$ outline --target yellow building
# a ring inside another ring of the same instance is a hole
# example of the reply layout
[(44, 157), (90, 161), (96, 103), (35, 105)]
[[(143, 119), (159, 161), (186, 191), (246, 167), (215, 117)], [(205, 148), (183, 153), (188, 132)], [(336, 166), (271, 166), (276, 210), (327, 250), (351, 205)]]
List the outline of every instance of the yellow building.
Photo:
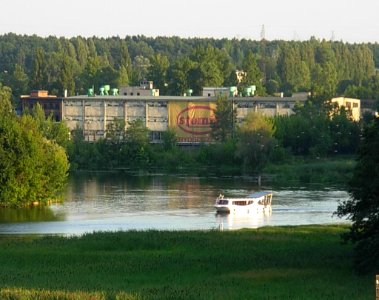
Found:
[(345, 106), (344, 107), (351, 112), (352, 117), (354, 121), (359, 121), (361, 116), (361, 102), (359, 99), (340, 97), (336, 98), (334, 98), (330, 101), (333, 103), (337, 103), (339, 107)]

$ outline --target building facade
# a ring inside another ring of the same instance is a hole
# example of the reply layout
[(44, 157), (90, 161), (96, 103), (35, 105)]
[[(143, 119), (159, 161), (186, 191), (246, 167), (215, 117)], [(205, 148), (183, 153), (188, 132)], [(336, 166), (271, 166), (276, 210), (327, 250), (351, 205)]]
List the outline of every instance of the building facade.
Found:
[(48, 91), (42, 90), (31, 91), (30, 95), (24, 95), (20, 97), (21, 103), (21, 107), (23, 112), (27, 111), (31, 111), (37, 104), (37, 103), (41, 106), (45, 113), (46, 117), (52, 116), (55, 121), (62, 121), (62, 108), (63, 98), (48, 94)]
[[(163, 132), (170, 128), (176, 133), (179, 142), (188, 143), (206, 142), (210, 141), (211, 124), (214, 120), (214, 115), (217, 97), (173, 96), (120, 96), (76, 96), (64, 98), (62, 106), (62, 119), (71, 130), (81, 130), (86, 141), (95, 141), (106, 137), (107, 129), (111, 123), (120, 120), (124, 121), (127, 127), (130, 122), (141, 119), (149, 130), (152, 142), (160, 142)], [(284, 115), (289, 115), (293, 113), (293, 108), (297, 102), (305, 102), (306, 98), (302, 99), (287, 97), (282, 98), (274, 97), (233, 97), (229, 98), (237, 112), (237, 123), (242, 122), (249, 112), (253, 111), (262, 113), (267, 116)]]
[(337, 103), (339, 107), (345, 106), (344, 107), (351, 112), (352, 119), (357, 122), (360, 120), (361, 116), (361, 102), (359, 99), (340, 97), (336, 98), (334, 98), (330, 101), (333, 103)]

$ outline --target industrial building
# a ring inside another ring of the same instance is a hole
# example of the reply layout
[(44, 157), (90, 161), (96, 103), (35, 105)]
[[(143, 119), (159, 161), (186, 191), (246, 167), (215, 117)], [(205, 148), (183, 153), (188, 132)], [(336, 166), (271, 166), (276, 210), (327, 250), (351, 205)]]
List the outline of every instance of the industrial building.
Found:
[[(123, 120), (128, 128), (129, 123), (139, 119), (143, 121), (150, 133), (151, 142), (160, 142), (162, 138), (162, 133), (169, 128), (175, 132), (179, 143), (211, 142), (211, 123), (215, 121), (216, 100), (219, 95), (228, 96), (228, 100), (232, 102), (232, 106), (236, 111), (237, 123), (241, 123), (251, 111), (258, 112), (271, 117), (277, 115), (292, 115), (296, 103), (302, 103), (307, 100), (307, 94), (303, 93), (289, 97), (265, 97), (253, 96), (254, 86), (247, 93), (247, 97), (238, 96), (235, 88), (222, 88), (208, 87), (204, 88), (202, 96), (190, 96), (191, 91), (187, 91), (189, 95), (179, 96), (159, 96), (159, 90), (153, 88), (153, 83), (149, 81), (143, 81), (139, 87), (120, 87), (120, 95), (116, 89), (109, 95), (110, 87), (100, 89), (100, 95), (96, 95), (91, 91), (87, 95), (67, 97), (59, 97), (48, 95), (48, 91), (32, 91), (30, 95), (21, 97), (22, 111), (31, 110), (38, 102), (44, 110), (46, 115), (52, 115), (55, 121), (64, 121), (71, 131), (80, 129), (86, 141), (96, 141), (105, 137), (110, 124), (118, 120)], [(355, 121), (360, 121), (360, 100), (340, 97), (332, 99), (331, 101), (350, 110)]]
[[(152, 142), (159, 142), (163, 132), (169, 128), (175, 131), (179, 142), (185, 143), (210, 142), (211, 124), (214, 120), (214, 115), (217, 97), (191, 96), (137, 96), (133, 95), (105, 96), (84, 96), (64, 97), (62, 108), (62, 119), (71, 130), (80, 129), (86, 141), (94, 141), (106, 137), (107, 126), (116, 120), (123, 120), (127, 124), (138, 119), (143, 121), (150, 132)], [(303, 102), (308, 98), (283, 97), (229, 97), (237, 113), (237, 123), (242, 121), (250, 111), (259, 112), (267, 116), (284, 115), (291, 115), (296, 102)]]

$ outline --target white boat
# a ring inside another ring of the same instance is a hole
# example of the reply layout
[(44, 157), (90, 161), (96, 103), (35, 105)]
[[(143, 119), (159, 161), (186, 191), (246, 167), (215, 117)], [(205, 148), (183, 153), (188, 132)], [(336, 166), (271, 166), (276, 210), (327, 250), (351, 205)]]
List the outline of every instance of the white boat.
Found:
[(251, 194), (246, 197), (242, 198), (231, 198), (225, 197), (221, 193), (220, 196), (216, 199), (215, 204), (216, 211), (220, 213), (243, 212), (250, 213), (268, 210), (271, 210), (272, 194), (271, 192), (258, 192)]

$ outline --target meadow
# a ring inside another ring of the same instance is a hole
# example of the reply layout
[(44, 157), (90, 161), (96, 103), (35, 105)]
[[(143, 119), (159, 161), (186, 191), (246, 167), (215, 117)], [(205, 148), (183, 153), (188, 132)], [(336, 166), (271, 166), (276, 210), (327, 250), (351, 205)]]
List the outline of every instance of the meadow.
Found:
[(341, 244), (340, 234), (347, 230), (347, 226), (337, 225), (321, 226), (270, 227), (232, 231), (154, 231), (100, 232), (71, 237), (53, 236), (0, 236), (0, 299), (181, 299), (375, 299), (374, 275), (356, 275), (353, 270), (352, 261), (352, 246)]

